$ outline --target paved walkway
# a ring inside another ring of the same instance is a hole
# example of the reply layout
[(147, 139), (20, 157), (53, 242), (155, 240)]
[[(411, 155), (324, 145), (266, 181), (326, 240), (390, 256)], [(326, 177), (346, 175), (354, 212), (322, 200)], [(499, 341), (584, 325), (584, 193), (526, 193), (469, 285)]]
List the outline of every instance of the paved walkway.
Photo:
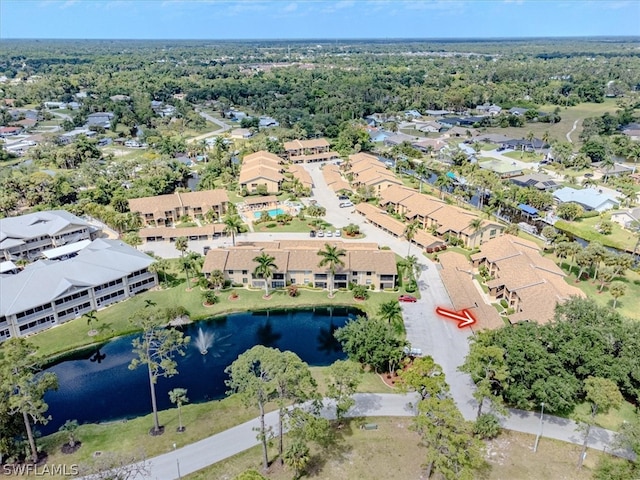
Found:
[[(192, 444), (182, 446), (149, 460), (150, 475), (146, 477), (136, 477), (158, 480), (173, 480), (221, 461), (259, 444), (256, 435), (256, 430), (259, 426), (259, 418), (247, 422)], [(348, 412), (347, 417), (407, 417), (416, 415), (415, 406), (419, 397), (415, 394), (356, 394), (356, 405)], [(571, 433), (572, 421), (545, 416), (542, 425), (544, 436), (573, 443), (582, 443), (582, 436)], [(589, 447), (609, 451), (611, 433), (595, 427), (590, 437)], [(277, 432), (277, 411), (266, 414), (266, 424)], [(514, 429), (536, 435), (540, 430), (540, 420), (536, 417), (530, 429)], [(321, 414), (326, 418), (335, 418), (334, 409), (331, 403), (327, 403)], [(529, 417), (529, 412), (515, 412), (515, 423), (521, 423), (519, 419)], [(506, 428), (510, 428), (510, 420), (506, 420)]]

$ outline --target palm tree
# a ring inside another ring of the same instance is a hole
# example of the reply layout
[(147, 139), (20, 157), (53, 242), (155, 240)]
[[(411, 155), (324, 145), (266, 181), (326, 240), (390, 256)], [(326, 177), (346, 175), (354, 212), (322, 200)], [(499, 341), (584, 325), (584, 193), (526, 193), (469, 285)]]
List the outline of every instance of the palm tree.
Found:
[(408, 224), (407, 224), (403, 232), (403, 237), (407, 240), (409, 244), (408, 251), (407, 255), (409, 255), (412, 241), (414, 237), (420, 226), (420, 223), (416, 220), (415, 220)]
[(473, 233), (477, 233), (478, 232), (482, 229), (483, 225), (482, 219), (480, 218), (474, 218), (469, 222), (468, 226), (472, 229)]
[(436, 179), (434, 185), (440, 190), (441, 194), (441, 199), (444, 198), (444, 190), (446, 189), (448, 190), (453, 183), (453, 181), (449, 176), (440, 174)]
[(606, 155), (602, 161), (601, 164), (601, 168), (604, 173), (604, 183), (606, 184), (608, 180), (609, 172), (615, 167), (615, 163), (613, 159), (610, 155)]
[(240, 229), (242, 225), (242, 221), (240, 217), (236, 215), (230, 215), (224, 218), (224, 222), (225, 226), (224, 231), (227, 235), (231, 234), (232, 238), (232, 242), (235, 247), (235, 235), (240, 232)]
[(550, 136), (550, 134), (548, 130), (545, 130), (545, 131), (542, 136), (541, 141), (542, 139), (542, 145), (541, 143), (539, 154), (541, 154), (541, 151), (544, 146), (549, 144)]
[(380, 318), (387, 321), (389, 324), (393, 325), (397, 332), (400, 333), (403, 329), (403, 320), (402, 311), (399, 302), (396, 300), (391, 300), (380, 305), (377, 313)]
[(163, 282), (166, 283), (166, 271), (169, 267), (167, 259), (159, 259), (155, 260), (148, 268), (149, 271), (153, 273), (158, 273), (162, 274)]
[(175, 388), (168, 392), (170, 400), (173, 404), (176, 404), (178, 409), (179, 423), (178, 432), (183, 432), (186, 428), (182, 425), (181, 412), (181, 406), (189, 401), (187, 397), (187, 389), (181, 388)]
[(184, 257), (184, 253), (187, 251), (188, 247), (188, 241), (187, 237), (181, 236), (176, 239), (175, 244), (175, 248), (181, 253), (181, 257)]
[(217, 269), (213, 271), (212, 271), (209, 277), (209, 281), (213, 288), (218, 290), (223, 286), (225, 281), (224, 274), (221, 270)]
[(331, 275), (329, 283), (329, 297), (333, 298), (334, 277), (337, 267), (343, 267), (345, 264), (341, 257), (346, 257), (346, 251), (337, 247), (326, 243), (323, 250), (318, 251), (317, 254), (322, 257), (318, 265), (320, 267), (328, 266)]
[(265, 290), (265, 298), (269, 298), (269, 280), (273, 275), (273, 271), (278, 269), (278, 267), (274, 262), (276, 258), (269, 255), (263, 252), (252, 260), (258, 264), (254, 270), (254, 274), (256, 278), (261, 278), (264, 280)]
[(611, 285), (610, 289), (610, 293), (614, 299), (613, 304), (613, 308), (615, 309), (617, 304), (618, 298), (622, 297), (626, 292), (626, 286), (624, 283), (620, 282), (615, 282)]
[[(535, 138), (534, 132), (530, 131), (527, 134), (526, 138), (530, 143), (533, 149), (533, 142)], [(525, 150), (525, 149), (524, 145), (522, 145), (521, 159), (524, 154)]]
[(424, 180), (424, 178), (428, 176), (429, 175), (429, 171), (426, 166), (425, 162), (420, 162), (417, 166), (415, 170), (416, 175), (418, 176), (419, 182), (419, 192), (422, 193), (422, 187)]
[[(91, 326), (92, 322), (97, 321), (96, 310), (92, 310), (88, 312), (83, 314), (83, 317), (86, 318), (88, 327), (89, 326)], [(89, 333), (90, 335), (96, 331), (93, 328)]]
[(414, 255), (408, 255), (404, 260), (400, 262), (400, 266), (404, 273), (405, 277), (411, 279), (416, 280), (419, 275), (421, 270), (421, 266), (418, 262), (418, 258)]

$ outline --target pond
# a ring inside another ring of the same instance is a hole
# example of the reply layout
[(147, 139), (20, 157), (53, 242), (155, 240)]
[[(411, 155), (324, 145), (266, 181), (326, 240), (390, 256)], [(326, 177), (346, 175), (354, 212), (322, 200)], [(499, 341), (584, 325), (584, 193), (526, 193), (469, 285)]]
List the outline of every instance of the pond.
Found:
[[(333, 332), (361, 312), (352, 308), (330, 307), (299, 310), (252, 312), (233, 314), (191, 324), (184, 329), (191, 340), (184, 357), (177, 357), (179, 374), (171, 378), (159, 378), (156, 387), (159, 410), (172, 408), (167, 392), (177, 387), (188, 389), (187, 395), (191, 403), (223, 398), (227, 390), (224, 381), (228, 378), (224, 371), (240, 354), (258, 344), (296, 352), (308, 365), (325, 366), (345, 357), (340, 345), (333, 336)], [(36, 426), (44, 434), (54, 433), (67, 419), (76, 419), (80, 423), (97, 423), (132, 418), (151, 413), (150, 393), (146, 368), (142, 366), (132, 371), (127, 368), (133, 357), (131, 341), (139, 335), (131, 335), (111, 341), (98, 350), (83, 356), (69, 359), (47, 369), (58, 376), (59, 390), (46, 393), (45, 399), (49, 406), (48, 414), (53, 418), (46, 426)], [(207, 340), (206, 354), (202, 354), (197, 342), (200, 330), (202, 330), (201, 340)]]

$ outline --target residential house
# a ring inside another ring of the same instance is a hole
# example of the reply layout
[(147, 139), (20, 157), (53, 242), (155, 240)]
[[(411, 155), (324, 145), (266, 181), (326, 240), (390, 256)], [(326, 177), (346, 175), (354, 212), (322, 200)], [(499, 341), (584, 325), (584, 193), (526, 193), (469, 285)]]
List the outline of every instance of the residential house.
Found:
[(96, 112), (98, 113), (93, 113), (87, 116), (87, 121), (84, 128), (97, 127), (101, 127), (107, 129), (111, 128), (111, 122), (115, 116), (113, 112)]
[(421, 140), (421, 138), (415, 136), (409, 135), (402, 133), (396, 133), (387, 137), (384, 141), (384, 146), (393, 146), (402, 144), (404, 142), (410, 143)]
[(22, 127), (14, 126), (10, 127), (0, 127), (0, 137), (7, 138), (5, 137), (16, 136), (22, 133), (23, 129)]
[(278, 156), (266, 151), (261, 151), (248, 155), (243, 158), (239, 177), (239, 184), (241, 189), (245, 189), (249, 194), (256, 193), (261, 189), (260, 185), (264, 185), (267, 193), (275, 193), (279, 192), (281, 185), (284, 180), (282, 161)]
[(503, 300), (516, 312), (508, 317), (512, 323), (523, 321), (535, 321), (539, 323), (547, 323), (553, 319), (556, 305), (569, 299), (573, 296), (585, 297), (581, 290), (568, 284), (565, 280), (566, 274), (550, 259), (541, 256), (539, 247), (533, 242), (509, 235), (505, 235), (482, 244), (480, 252), (470, 256), (474, 268), (485, 267), (491, 279), (487, 282), (488, 294), (497, 301)]
[(439, 139), (433, 139), (428, 138), (413, 142), (412, 141), (411, 146), (424, 153), (429, 153), (433, 155), (441, 151), (447, 144)]
[(247, 139), (253, 136), (253, 132), (249, 129), (245, 128), (239, 128), (231, 130), (231, 138), (236, 139)]
[(32, 334), (66, 322), (94, 310), (99, 310), (111, 304), (128, 298), (157, 285), (157, 275), (148, 270), (154, 259), (118, 240), (97, 239), (81, 250), (72, 258), (60, 261), (40, 260), (27, 266), (19, 273), (12, 275), (0, 275), (0, 341)]
[(508, 112), (512, 115), (518, 116), (522, 116), (530, 109), (519, 107), (513, 107), (508, 110)]
[(99, 234), (99, 229), (93, 227), (84, 220), (64, 210), (53, 210), (37, 212), (16, 217), (8, 217), (0, 220), (0, 258), (9, 261), (21, 259), (34, 260), (40, 257), (42, 252), (53, 247), (58, 247), (88, 239), (93, 239)]
[(179, 192), (159, 196), (130, 199), (129, 204), (130, 211), (138, 213), (142, 219), (143, 225), (152, 226), (171, 226), (184, 216), (193, 218), (204, 216), (210, 211), (214, 211), (216, 217), (220, 218), (227, 212), (229, 201), (226, 191), (222, 189), (216, 189), (192, 192)]
[(495, 116), (499, 115), (502, 111), (502, 109), (500, 106), (493, 104), (486, 103), (482, 105), (477, 105), (475, 109), (477, 111), (481, 113), (485, 113), (491, 116)]
[(610, 167), (604, 166), (601, 162), (597, 162), (592, 164), (593, 167), (596, 167), (596, 171), (608, 177), (614, 176), (618, 176), (627, 175), (634, 173), (634, 168), (629, 166), (624, 165), (620, 163), (614, 163), (614, 165)]
[(612, 212), (611, 216), (611, 220), (617, 223), (624, 228), (632, 230), (637, 230), (640, 226), (640, 206), (635, 208), (627, 208), (629, 209), (613, 212)]
[(529, 174), (509, 178), (510, 182), (521, 187), (527, 188), (528, 187), (535, 188), (542, 191), (552, 191), (561, 187), (561, 184), (557, 183), (552, 177), (546, 174), (538, 173)]
[(283, 143), (286, 154), (288, 160), (293, 163), (304, 163), (330, 161), (339, 159), (339, 154), (330, 150), (330, 143), (324, 138), (304, 140), (295, 140)]
[(492, 171), (502, 178), (508, 178), (522, 175), (522, 168), (515, 163), (517, 162), (510, 162), (506, 160), (498, 159), (494, 159), (487, 161), (479, 162), (478, 165), (481, 169)]
[(477, 132), (475, 129), (467, 127), (459, 126), (455, 126), (450, 128), (443, 134), (443, 138), (472, 138)]
[(437, 133), (441, 131), (443, 127), (441, 124), (435, 121), (431, 121), (423, 122), (419, 121), (415, 121), (411, 123), (413, 123), (416, 130), (426, 133)]
[(441, 117), (450, 114), (451, 112), (447, 110), (426, 110), (425, 113), (426, 116), (439, 117)]
[(576, 203), (580, 205), (587, 211), (593, 210), (601, 212), (618, 207), (620, 203), (616, 198), (600, 190), (592, 188), (588, 188), (579, 190), (569, 187), (565, 187), (555, 191), (553, 195), (555, 200), (559, 203)]
[(422, 117), (422, 115), (419, 111), (415, 110), (407, 110), (409, 111), (405, 111), (404, 114), (406, 118), (418, 118)]
[[(349, 284), (367, 285), (376, 290), (390, 289), (395, 287), (397, 279), (397, 268), (394, 252), (387, 250), (379, 250), (376, 243), (355, 243), (322, 240), (316, 241), (302, 241), (258, 242), (239, 243), (234, 247), (212, 249), (207, 252), (202, 271), (206, 277), (216, 270), (222, 271), (225, 278), (233, 283), (258, 288), (264, 288), (264, 279), (257, 277), (254, 273), (257, 263), (252, 259), (264, 253), (273, 257), (276, 267), (269, 281), (269, 288), (282, 288), (289, 284), (294, 285), (310, 285), (316, 288), (329, 288), (329, 282), (333, 279), (333, 289), (347, 288)], [(327, 266), (318, 266), (322, 258), (318, 253), (327, 243), (345, 250), (345, 256), (341, 258), (345, 266), (339, 266), (332, 277)]]
[(268, 128), (277, 127), (279, 126), (279, 122), (273, 118), (268, 116), (260, 116), (259, 121), (259, 128)]
[(370, 141), (375, 143), (379, 142), (383, 142), (388, 138), (393, 135), (393, 133), (382, 130), (376, 129), (368, 129), (368, 130)]

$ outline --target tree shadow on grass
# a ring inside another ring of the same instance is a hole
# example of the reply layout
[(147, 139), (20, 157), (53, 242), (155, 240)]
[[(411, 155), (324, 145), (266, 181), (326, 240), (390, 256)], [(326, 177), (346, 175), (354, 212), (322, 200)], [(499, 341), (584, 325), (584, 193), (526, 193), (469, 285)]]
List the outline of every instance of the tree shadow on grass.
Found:
[(311, 456), (310, 460), (305, 470), (307, 477), (324, 478), (323, 471), (326, 465), (330, 462), (342, 463), (348, 460), (349, 454), (353, 451), (353, 447), (346, 442), (346, 438), (353, 435), (353, 429), (357, 427), (356, 422), (364, 420), (356, 418), (343, 419), (341, 424), (332, 421), (331, 431), (326, 441), (322, 446), (319, 452)]

